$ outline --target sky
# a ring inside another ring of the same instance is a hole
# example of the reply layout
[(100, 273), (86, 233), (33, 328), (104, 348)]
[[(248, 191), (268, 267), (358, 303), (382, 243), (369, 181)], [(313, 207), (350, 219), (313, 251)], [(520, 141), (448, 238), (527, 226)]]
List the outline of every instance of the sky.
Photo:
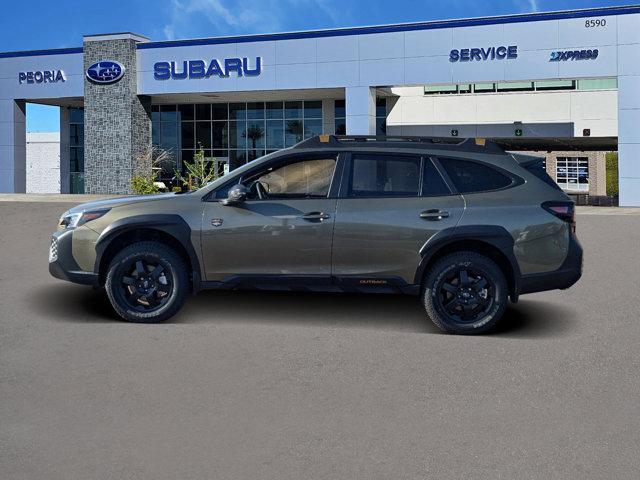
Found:
[[(129, 31), (146, 36), (155, 41), (246, 34), (267, 33), (436, 20), (600, 7), (632, 4), (634, 0), (502, 0), (481, 1), (475, 0), (224, 0), (147, 0), (99, 1), (75, 0), (63, 1), (24, 0), (20, 1), (7, 1), (0, 19), (0, 52), (82, 46), (82, 35)], [(57, 131), (59, 127), (58, 111), (56, 107), (27, 105), (27, 131)]]

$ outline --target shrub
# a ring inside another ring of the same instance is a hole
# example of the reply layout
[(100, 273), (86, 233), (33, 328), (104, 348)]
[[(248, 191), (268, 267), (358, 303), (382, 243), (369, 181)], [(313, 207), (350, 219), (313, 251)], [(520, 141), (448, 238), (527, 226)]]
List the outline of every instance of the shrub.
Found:
[(159, 175), (162, 169), (162, 165), (166, 162), (170, 160), (171, 155), (169, 151), (154, 146), (149, 150), (135, 157), (134, 162), (134, 175), (132, 178), (131, 187), (134, 193), (138, 195), (156, 194), (161, 191), (156, 183), (159, 179)]
[(186, 171), (185, 175), (178, 171), (176, 171), (176, 176), (179, 182), (180, 182), (191, 190), (196, 190), (203, 187), (219, 177), (215, 169), (215, 162), (211, 162), (210, 159), (206, 159), (204, 155), (204, 150), (200, 147), (195, 154), (192, 162), (184, 161), (183, 164)]
[(606, 154), (606, 191), (608, 196), (618, 196), (619, 192), (618, 183), (618, 156), (617, 152), (610, 152)]

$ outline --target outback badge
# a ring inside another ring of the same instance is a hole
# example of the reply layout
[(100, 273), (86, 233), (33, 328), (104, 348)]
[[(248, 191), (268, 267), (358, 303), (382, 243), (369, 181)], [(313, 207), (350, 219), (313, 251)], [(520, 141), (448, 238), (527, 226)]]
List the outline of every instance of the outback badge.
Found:
[(218, 227), (222, 225), (223, 223), (223, 219), (219, 218), (213, 218), (211, 221), (211, 225), (215, 227)]

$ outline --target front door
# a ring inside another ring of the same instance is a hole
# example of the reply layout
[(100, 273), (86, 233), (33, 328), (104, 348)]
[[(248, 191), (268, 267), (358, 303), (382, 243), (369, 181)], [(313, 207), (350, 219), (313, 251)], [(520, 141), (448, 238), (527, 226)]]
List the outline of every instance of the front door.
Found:
[(241, 204), (226, 206), (217, 200), (206, 202), (203, 213), (202, 245), (206, 279), (210, 281), (231, 281), (241, 277), (254, 278), (256, 283), (267, 277), (278, 280), (312, 276), (329, 280), (331, 272), (331, 247), (336, 199), (329, 196), (338, 158), (334, 156), (316, 156), (291, 159), (257, 168), (243, 176), (242, 183), (251, 190), (247, 200)]
[(452, 194), (430, 158), (406, 154), (362, 154), (353, 154), (347, 168), (346, 181), (337, 204), (333, 248), (333, 275), (343, 283), (351, 281), (363, 285), (374, 285), (390, 283), (414, 283), (414, 277), (421, 258), (420, 250), (438, 231), (455, 226), (461, 218), (464, 208), (464, 201), (460, 195)]

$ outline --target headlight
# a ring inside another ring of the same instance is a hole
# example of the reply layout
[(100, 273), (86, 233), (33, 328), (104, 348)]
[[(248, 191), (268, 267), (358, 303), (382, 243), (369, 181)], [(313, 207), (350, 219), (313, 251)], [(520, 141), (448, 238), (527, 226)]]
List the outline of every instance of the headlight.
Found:
[(88, 222), (99, 218), (106, 214), (110, 209), (101, 209), (97, 210), (93, 210), (81, 212), (73, 213), (65, 212), (61, 217), (59, 221), (59, 226), (64, 229), (71, 229), (76, 228), (83, 225)]

